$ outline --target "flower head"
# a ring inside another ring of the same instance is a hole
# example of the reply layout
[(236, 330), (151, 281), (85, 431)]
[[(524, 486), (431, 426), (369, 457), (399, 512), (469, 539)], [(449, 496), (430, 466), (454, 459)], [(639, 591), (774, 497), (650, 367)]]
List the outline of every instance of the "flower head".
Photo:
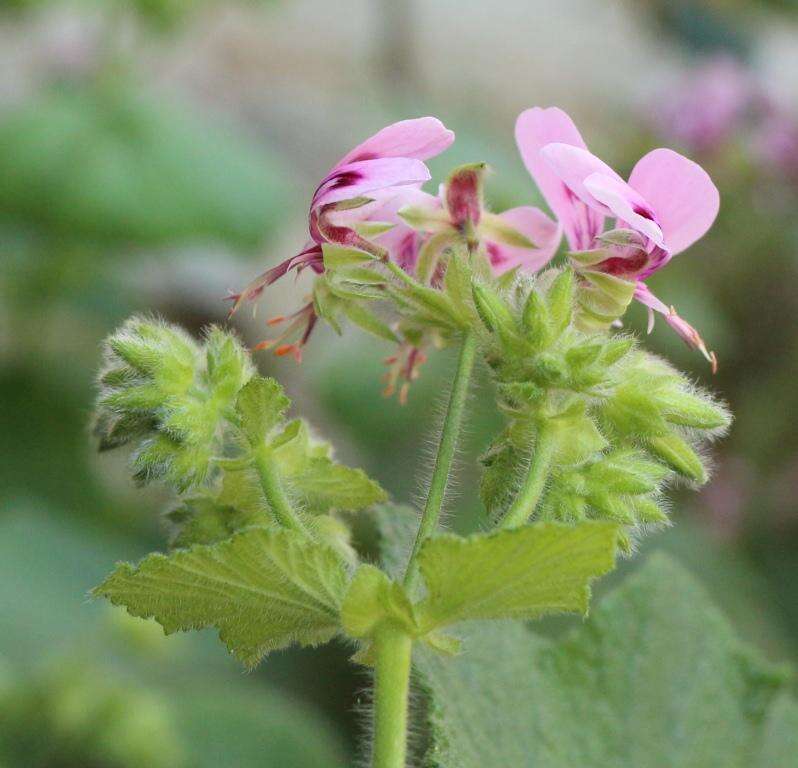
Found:
[[(696, 163), (669, 149), (656, 149), (644, 156), (635, 166), (627, 182), (602, 160), (590, 153), (571, 119), (559, 109), (534, 108), (522, 113), (517, 122), (516, 137), (523, 160), (559, 221), (581, 268), (603, 273), (636, 283), (635, 298), (666, 317), (666, 321), (690, 344), (700, 350), (715, 364), (697, 333), (669, 308), (652, 295), (643, 281), (704, 235), (714, 221), (719, 208), (719, 193), (706, 172)], [(615, 228), (604, 233), (604, 222), (607, 217), (615, 219)]]
[(538, 271), (549, 262), (556, 252), (561, 236), (559, 225), (538, 208), (523, 205), (496, 215), (485, 208), (483, 197), (483, 177), (486, 170), (485, 163), (463, 165), (452, 172), (437, 197), (423, 193), (424, 197), (399, 210), (398, 214), (411, 228), (424, 234), (424, 239), (434, 234), (440, 236), (440, 251), (459, 238), (473, 250), (483, 249), (495, 275), (517, 267), (530, 272)]
[[(374, 251), (375, 245), (357, 231), (356, 225), (372, 217), (375, 211), (392, 199), (405, 193), (412, 195), (431, 177), (424, 161), (444, 151), (453, 141), (455, 135), (433, 116), (397, 122), (386, 127), (353, 149), (337, 162), (321, 181), (313, 194), (308, 215), (309, 240), (300, 252), (262, 273), (240, 292), (229, 297), (234, 303), (230, 313), (235, 312), (243, 302), (256, 300), (266, 287), (293, 270), (299, 272), (309, 267), (318, 274), (324, 271), (322, 244), (332, 243)], [(306, 341), (316, 321), (314, 306), (310, 303), (291, 316), (287, 332), (279, 339), (264, 343), (261, 347), (273, 346), (283, 354), (290, 352), (299, 357), (299, 349)], [(299, 341), (291, 344), (279, 343), (298, 332)]]

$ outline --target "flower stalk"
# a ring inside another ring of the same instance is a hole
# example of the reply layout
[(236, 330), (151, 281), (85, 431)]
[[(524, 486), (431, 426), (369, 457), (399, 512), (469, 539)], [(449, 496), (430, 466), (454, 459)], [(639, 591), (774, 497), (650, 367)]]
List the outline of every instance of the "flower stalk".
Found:
[(277, 468), (268, 450), (259, 450), (254, 452), (254, 465), (258, 475), (263, 492), (278, 522), (283, 526), (304, 534), (309, 535), (308, 531), (296, 513), (285, 491)]
[(459, 435), (476, 351), (476, 335), (472, 332), (466, 332), (463, 337), (458, 364), (444, 422), (432, 477), (425, 507), (423, 511), (419, 528), (404, 579), (405, 587), (411, 592), (418, 579), (417, 557), (424, 542), (436, 529), (441, 511)]
[(531, 458), (528, 470), (521, 489), (501, 522), (500, 527), (507, 529), (517, 528), (525, 524), (533, 515), (545, 488), (548, 476), (557, 447), (557, 443), (555, 430), (549, 425), (544, 424), (539, 427), (534, 453)]

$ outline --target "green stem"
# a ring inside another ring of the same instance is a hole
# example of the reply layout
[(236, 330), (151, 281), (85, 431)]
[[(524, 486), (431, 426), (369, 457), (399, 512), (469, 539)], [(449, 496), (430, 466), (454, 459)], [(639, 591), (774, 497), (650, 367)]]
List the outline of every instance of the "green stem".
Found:
[(418, 577), (417, 557), (425, 540), (435, 531), (439, 518), (455, 452), (467, 396), (469, 383), (474, 364), (476, 348), (476, 337), (473, 332), (466, 332), (463, 338), (459, 359), (441, 435), (438, 451), (425, 507), (423, 511), (419, 528), (405, 576), (404, 583), (408, 590), (412, 590)]
[(411, 664), (412, 640), (408, 635), (387, 623), (377, 631), (374, 641), (375, 656), (374, 725), (373, 768), (405, 768), (407, 740), (408, 698)]
[(279, 523), (288, 528), (307, 534), (309, 533), (292, 506), (283, 486), (278, 469), (275, 462), (267, 450), (255, 451), (254, 462), (264, 494)]
[(542, 425), (538, 431), (535, 447), (524, 483), (513, 503), (500, 523), (500, 528), (517, 528), (524, 524), (533, 514), (542, 495), (557, 445), (555, 431)]

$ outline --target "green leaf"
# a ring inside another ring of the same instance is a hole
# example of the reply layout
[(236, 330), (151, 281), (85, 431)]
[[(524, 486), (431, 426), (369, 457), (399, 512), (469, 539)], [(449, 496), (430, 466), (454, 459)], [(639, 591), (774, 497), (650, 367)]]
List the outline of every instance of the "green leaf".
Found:
[(325, 514), (334, 509), (349, 511), (357, 511), (386, 500), (387, 494), (376, 481), (370, 479), (362, 470), (348, 467), (333, 461), (329, 444), (311, 439), (304, 422), (296, 421), (290, 423), (281, 435), (274, 439), (275, 455), (282, 475), (292, 493), (300, 498), (307, 510), (313, 514)]
[(265, 378), (257, 376), (250, 380), (240, 391), (236, 405), (236, 409), (241, 420), (241, 428), (244, 435), (252, 447), (262, 445), (268, 433), (281, 423), (285, 412), (290, 405), (290, 401), (279, 383), (272, 378)]
[(387, 499), (387, 494), (376, 481), (372, 480), (360, 469), (347, 467), (328, 458), (311, 458), (299, 473), (288, 477), (289, 488), (301, 495), (309, 511), (315, 514), (325, 513), (335, 509), (349, 511), (357, 511)]
[(393, 581), (381, 570), (367, 563), (358, 569), (346, 595), (341, 610), (341, 617), (344, 630), (354, 638), (369, 638), (379, 626), (385, 622), (393, 622), (412, 635), (418, 630), (413, 606), (404, 588), (400, 583)]
[(611, 523), (584, 523), (577, 526), (568, 526), (555, 523), (537, 523), (517, 529), (470, 536), (466, 538), (448, 535), (428, 539), (421, 550), (418, 561), (429, 595), (418, 607), (420, 623), (424, 631), (469, 619), (536, 618), (547, 613), (569, 611), (587, 612), (590, 592), (589, 584), (592, 579), (611, 570), (614, 566), (618, 527)]
[(432, 768), (481, 768), (494, 765), (521, 768), (662, 768), (673, 765), (682, 768), (798, 767), (796, 744), (798, 709), (786, 696), (787, 676), (741, 644), (695, 580), (671, 560), (659, 554), (592, 611), (589, 621), (558, 643), (542, 639), (520, 625), (479, 624), (466, 631), (463, 655), (444, 660), (420, 647), (416, 658), (422, 681), (433, 699), (430, 714), (433, 742), (426, 759)]
[(313, 646), (327, 641), (339, 630), (339, 610), (348, 580), (347, 570), (339, 556), (329, 547), (316, 543), (293, 531), (258, 528), (244, 531), (223, 542), (210, 546), (199, 545), (167, 555), (151, 554), (136, 567), (123, 562), (92, 594), (108, 598), (114, 605), (124, 605), (133, 616), (157, 619), (167, 634), (212, 626), (218, 628), (220, 638), (234, 655), (249, 667), (254, 667), (267, 652), (296, 643)]

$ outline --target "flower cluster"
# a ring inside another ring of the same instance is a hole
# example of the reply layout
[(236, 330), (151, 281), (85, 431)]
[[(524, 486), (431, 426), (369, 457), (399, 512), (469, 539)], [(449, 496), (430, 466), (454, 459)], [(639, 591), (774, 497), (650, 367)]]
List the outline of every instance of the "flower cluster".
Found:
[[(534, 206), (522, 206), (497, 214), (486, 209), (483, 199), (484, 163), (457, 168), (434, 196), (421, 188), (431, 177), (424, 161), (444, 151), (455, 137), (438, 119), (427, 117), (395, 123), (372, 136), (341, 159), (322, 180), (312, 198), (309, 211), (309, 241), (300, 252), (264, 272), (239, 293), (231, 296), (234, 312), (243, 302), (258, 299), (265, 287), (292, 271), (312, 270), (317, 276), (311, 299), (291, 316), (271, 318), (268, 324), (285, 326), (280, 335), (257, 346), (299, 358), (320, 316), (338, 330), (339, 315), (400, 346), (388, 360), (387, 393), (399, 388), (403, 396), (426, 356), (424, 347), (446, 343), (447, 324), (429, 316), (431, 307), (442, 304), (441, 291), (445, 285), (452, 252), (460, 248), (485, 265), (494, 280), (519, 273), (536, 274), (556, 257), (564, 235), (580, 289), (580, 324), (591, 331), (617, 324), (633, 297), (650, 309), (650, 328), (656, 312), (689, 344), (717, 365), (697, 331), (650, 291), (645, 280), (702, 236), (712, 224), (719, 207), (719, 193), (703, 168), (668, 148), (654, 150), (640, 160), (627, 181), (589, 151), (573, 121), (560, 109), (533, 108), (519, 115), (515, 136), (522, 159), (553, 213), (553, 218)], [(403, 317), (399, 322), (386, 323), (364, 305), (378, 299), (390, 299)], [(410, 320), (406, 309), (415, 301), (426, 305)], [(396, 293), (397, 280), (407, 294), (408, 285), (414, 285), (413, 297)]]

